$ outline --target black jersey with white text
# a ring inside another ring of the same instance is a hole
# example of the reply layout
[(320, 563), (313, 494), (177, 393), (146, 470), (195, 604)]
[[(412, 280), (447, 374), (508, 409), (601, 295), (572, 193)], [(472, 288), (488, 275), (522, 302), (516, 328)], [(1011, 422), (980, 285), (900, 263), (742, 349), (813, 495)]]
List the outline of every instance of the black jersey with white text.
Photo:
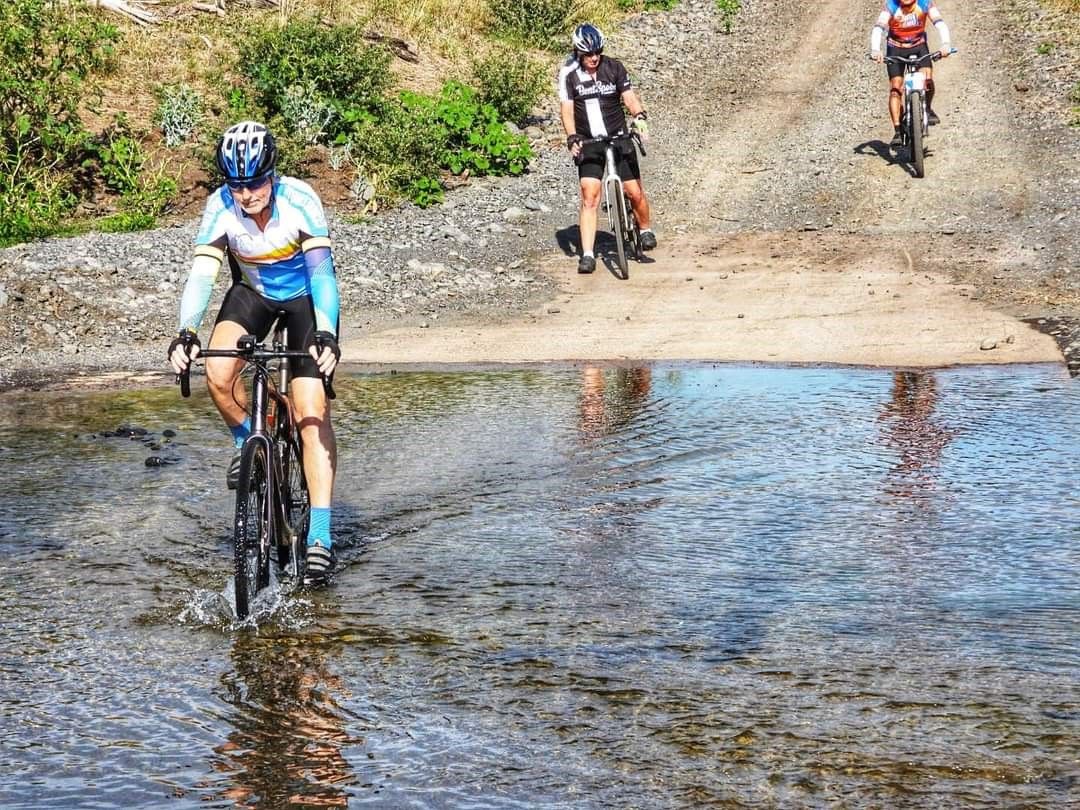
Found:
[(622, 94), (631, 89), (631, 82), (627, 71), (620, 61), (606, 56), (601, 58), (595, 77), (589, 74), (575, 57), (571, 56), (560, 70), (559, 79), (560, 101), (573, 101), (574, 107), (575, 131), (584, 137), (594, 137), (614, 134), (625, 129), (626, 123), (621, 98)]

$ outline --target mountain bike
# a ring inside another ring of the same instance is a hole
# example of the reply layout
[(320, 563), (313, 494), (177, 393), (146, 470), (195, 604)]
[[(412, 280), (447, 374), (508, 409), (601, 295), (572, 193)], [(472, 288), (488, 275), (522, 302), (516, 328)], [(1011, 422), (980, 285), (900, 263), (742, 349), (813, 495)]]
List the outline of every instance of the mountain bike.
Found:
[[(202, 351), (196, 359), (219, 357), (242, 358), (254, 369), (250, 401), (251, 432), (241, 448), (241, 460), (234, 517), (234, 587), (237, 618), (245, 619), (258, 592), (270, 584), (271, 554), (276, 551), (277, 570), (303, 582), (306, 557), (306, 536), (310, 514), (310, 499), (303, 464), (301, 437), (286, 393), (289, 381), (289, 360), (310, 358), (308, 352), (285, 349), (285, 330), (279, 325), (274, 329), (271, 349), (251, 334), (238, 339), (236, 349), (209, 349)], [(176, 377), (183, 397), (190, 397), (190, 371), (190, 366)], [(329, 381), (323, 379), (328, 398), (335, 398)]]
[[(916, 177), (921, 178), (925, 177), (925, 154), (924, 141), (929, 133), (925, 93), (926, 87), (926, 76), (919, 68), (927, 60), (927, 56), (884, 56), (884, 63), (903, 64), (903, 99), (901, 111), (901, 129), (902, 145), (908, 149), (909, 157)], [(929, 54), (929, 59), (935, 62), (943, 58), (940, 50)], [(957, 49), (951, 49), (950, 54), (955, 53)]]
[(616, 145), (627, 141), (641, 151), (642, 156), (647, 155), (637, 132), (630, 133), (622, 132), (614, 135), (605, 135), (583, 140), (582, 146), (594, 143), (603, 144), (605, 151), (605, 167), (603, 179), (604, 206), (608, 215), (610, 227), (615, 237), (617, 263), (622, 279), (627, 280), (629, 276), (628, 254), (639, 262), (644, 258), (639, 225), (617, 170)]

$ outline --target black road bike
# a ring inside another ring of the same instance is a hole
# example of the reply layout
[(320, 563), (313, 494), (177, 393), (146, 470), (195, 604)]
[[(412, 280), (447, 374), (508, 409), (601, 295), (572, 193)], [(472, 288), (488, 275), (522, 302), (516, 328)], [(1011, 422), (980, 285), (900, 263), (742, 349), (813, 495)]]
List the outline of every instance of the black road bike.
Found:
[(639, 225), (617, 170), (616, 150), (628, 141), (631, 148), (637, 148), (643, 156), (647, 154), (637, 132), (623, 132), (582, 140), (582, 147), (594, 143), (603, 144), (605, 151), (605, 167), (603, 181), (604, 206), (607, 212), (610, 226), (615, 238), (617, 265), (622, 279), (626, 280), (629, 276), (628, 255), (640, 262), (644, 257)]
[[(213, 357), (242, 358), (253, 368), (250, 404), (251, 433), (241, 448), (241, 461), (234, 518), (234, 585), (237, 618), (246, 618), (259, 591), (270, 584), (271, 557), (276, 556), (278, 571), (303, 581), (306, 559), (306, 537), (310, 514), (310, 499), (303, 464), (301, 437), (287, 395), (289, 376), (288, 360), (310, 358), (308, 352), (285, 349), (284, 329), (277, 325), (270, 349), (253, 335), (245, 335), (238, 339), (236, 349), (210, 349), (200, 352), (198, 359)], [(190, 366), (176, 378), (184, 398), (190, 395)], [(335, 396), (328, 380), (323, 380), (329, 399)]]
[[(916, 177), (921, 178), (925, 176), (925, 152), (924, 142), (929, 133), (927, 118), (926, 87), (926, 77), (919, 68), (925, 65), (928, 56), (885, 56), (883, 62), (903, 65), (903, 95), (900, 124), (901, 128), (902, 146), (908, 150), (910, 161)], [(942, 51), (938, 50), (930, 54), (929, 59), (934, 62), (942, 59)], [(954, 48), (950, 53), (956, 53)]]

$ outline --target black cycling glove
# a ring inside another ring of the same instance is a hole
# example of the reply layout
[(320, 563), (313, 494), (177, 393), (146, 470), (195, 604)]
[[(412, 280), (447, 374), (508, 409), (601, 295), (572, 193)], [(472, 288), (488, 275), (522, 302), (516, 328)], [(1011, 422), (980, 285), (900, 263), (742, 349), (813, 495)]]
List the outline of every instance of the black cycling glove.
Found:
[(190, 359), (192, 346), (198, 346), (201, 352), (201, 343), (196, 333), (188, 328), (180, 330), (177, 336), (170, 343), (167, 354), (167, 359), (171, 359), (173, 353), (178, 346), (183, 345), (185, 348), (185, 352)]
[(329, 348), (335, 356), (335, 360), (340, 360), (341, 352), (337, 339), (333, 334), (327, 331), (316, 331), (314, 334), (314, 344), (320, 356), (324, 348)]

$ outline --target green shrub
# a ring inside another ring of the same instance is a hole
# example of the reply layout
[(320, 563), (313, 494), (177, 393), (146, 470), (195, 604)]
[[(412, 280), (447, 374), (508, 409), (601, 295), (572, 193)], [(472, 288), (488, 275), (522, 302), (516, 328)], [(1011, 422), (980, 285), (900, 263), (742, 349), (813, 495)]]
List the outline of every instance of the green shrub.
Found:
[(669, 11), (674, 9), (678, 4), (680, 0), (618, 0), (617, 4), (619, 9), (625, 11), (635, 11), (639, 9), (662, 11)]
[(467, 171), (475, 175), (516, 175), (524, 172), (533, 153), (526, 138), (509, 133), (494, 106), (481, 103), (476, 90), (459, 82), (450, 81), (444, 85), (435, 106), (435, 116), (440, 126), (444, 129), (446, 146), (439, 160), (440, 165), (457, 175)]
[(413, 94), (404, 94), (399, 98), (383, 102), (374, 113), (364, 110), (346, 111), (344, 119), (349, 128), (348, 134), (339, 135), (338, 143), (349, 148), (350, 158), (358, 172), (375, 191), (375, 199), (381, 204), (411, 197), (412, 189), (423, 179), (438, 181), (439, 171), (438, 158), (444, 147), (443, 134), (434, 122), (434, 105), (430, 98)]
[(566, 49), (569, 41), (568, 34), (578, 20), (579, 13), (575, 0), (489, 0), (488, 4), (492, 22), (493, 33), (514, 42), (549, 50)]
[(281, 116), (289, 130), (294, 133), (306, 144), (314, 144), (324, 139), (329, 126), (335, 115), (334, 107), (322, 97), (313, 81), (307, 80), (288, 87), (281, 105)]
[(299, 84), (318, 106), (333, 108), (334, 114), (326, 133), (331, 138), (348, 127), (343, 114), (350, 110), (368, 110), (378, 105), (391, 81), (389, 66), (390, 53), (383, 48), (363, 45), (362, 31), (356, 26), (324, 26), (314, 20), (297, 19), (283, 26), (255, 28), (241, 41), (238, 53), (239, 70), (252, 81), (256, 91), (255, 101), (270, 114), (282, 114), (287, 127), (296, 123), (295, 110), (285, 111), (290, 89)]
[(0, 241), (8, 243), (51, 233), (77, 203), (72, 173), (81, 161), (89, 136), (77, 113), (81, 106), (93, 102), (89, 83), (93, 73), (108, 67), (120, 32), (84, 9), (43, 0), (12, 0), (0, 5), (0, 225)]
[(154, 117), (154, 121), (161, 130), (165, 144), (171, 148), (175, 148), (195, 137), (204, 119), (204, 112), (202, 99), (196, 91), (184, 82), (176, 85), (166, 85), (159, 88), (156, 93), (158, 102)]
[(481, 103), (476, 90), (458, 82), (447, 82), (438, 97), (408, 92), (380, 105), (375, 111), (355, 110), (346, 112), (344, 119), (349, 131), (338, 136), (338, 143), (348, 154), (359, 175), (357, 189), (369, 185), (375, 189), (376, 201), (384, 204), (406, 197), (421, 206), (442, 200), (441, 172), (445, 170), (455, 174), (489, 175), (518, 174), (524, 172), (533, 153), (525, 137), (511, 135), (493, 106)]
[(481, 102), (493, 106), (502, 120), (518, 123), (524, 119), (546, 89), (547, 77), (544, 67), (522, 50), (508, 46), (498, 46), (484, 58), (473, 62), (473, 72), (478, 88)]
[(77, 205), (77, 198), (71, 191), (71, 175), (56, 170), (53, 166), (42, 165), (29, 158), (24, 150), (13, 155), (0, 155), (0, 247), (48, 235), (56, 230), (62, 220)]
[(735, 18), (741, 9), (741, 0), (715, 0), (715, 5), (720, 17), (721, 23), (725, 33), (730, 34)]

